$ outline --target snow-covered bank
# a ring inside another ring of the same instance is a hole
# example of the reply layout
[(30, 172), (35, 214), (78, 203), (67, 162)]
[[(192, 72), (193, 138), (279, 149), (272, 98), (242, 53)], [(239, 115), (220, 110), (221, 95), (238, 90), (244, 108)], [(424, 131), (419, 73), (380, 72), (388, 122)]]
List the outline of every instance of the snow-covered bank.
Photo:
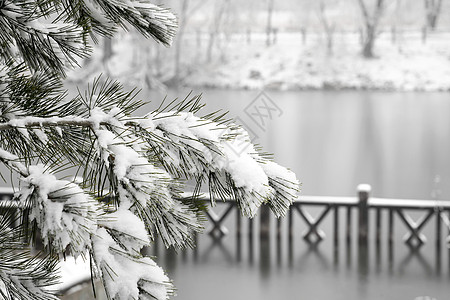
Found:
[(306, 44), (302, 44), (300, 37), (293, 35), (284, 35), (277, 44), (270, 47), (242, 48), (233, 52), (232, 58), (224, 62), (198, 69), (186, 79), (186, 85), (228, 88), (263, 89), (365, 89), (407, 91), (450, 91), (450, 36), (438, 35), (423, 45), (419, 35), (407, 36), (401, 43), (393, 44), (387, 35), (377, 40), (376, 49), (377, 57), (373, 59), (365, 59), (360, 54), (361, 48), (356, 35), (337, 35), (332, 55), (328, 55), (325, 50), (320, 36), (312, 37)]
[(179, 76), (175, 77), (175, 51), (174, 47), (161, 52), (142, 44), (135, 44), (132, 36), (123, 35), (114, 42), (113, 55), (106, 64), (102, 64), (102, 48), (97, 48), (90, 64), (83, 69), (69, 74), (69, 79), (76, 81), (85, 80), (93, 74), (104, 73), (123, 82), (145, 88), (159, 88), (172, 85), (177, 77), (182, 85), (189, 87), (296, 90), (301, 89), (368, 89), (394, 91), (450, 91), (450, 33), (433, 33), (428, 36), (426, 43), (422, 42), (421, 32), (398, 33), (394, 40), (389, 32), (381, 33), (375, 43), (375, 59), (366, 59), (362, 57), (359, 36), (356, 32), (335, 33), (332, 54), (327, 53), (325, 37), (319, 33), (309, 33), (304, 41), (300, 33), (283, 33), (278, 35), (276, 44), (266, 47), (264, 34), (253, 34), (250, 44), (244, 35), (235, 34), (227, 38), (221, 37), (220, 48), (215, 47), (213, 59), (207, 63), (207, 38), (205, 35), (200, 41), (193, 35), (186, 35), (184, 41), (180, 57)]

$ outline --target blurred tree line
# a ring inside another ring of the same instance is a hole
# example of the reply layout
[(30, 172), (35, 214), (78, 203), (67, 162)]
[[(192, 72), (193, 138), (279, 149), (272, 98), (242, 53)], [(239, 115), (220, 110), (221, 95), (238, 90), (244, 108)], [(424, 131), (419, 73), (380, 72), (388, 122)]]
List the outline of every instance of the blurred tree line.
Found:
[[(248, 0), (244, 1), (230, 0), (167, 0), (163, 3), (172, 9), (179, 17), (179, 30), (173, 46), (168, 51), (161, 46), (152, 44), (133, 37), (136, 33), (130, 32), (128, 44), (133, 44), (132, 77), (141, 82), (132, 82), (152, 88), (164, 89), (168, 86), (178, 86), (199, 66), (212, 68), (231, 60), (229, 48), (232, 43), (257, 47), (269, 47), (277, 43), (279, 35), (283, 33), (299, 33), (301, 43), (305, 44), (311, 35), (320, 35), (325, 36), (323, 46), (329, 55), (333, 54), (334, 42), (338, 33), (354, 33), (361, 47), (360, 53), (366, 58), (373, 58), (375, 54), (373, 49), (378, 36), (383, 32), (389, 34), (393, 43), (397, 43), (405, 32), (416, 32), (420, 34), (423, 43), (427, 42), (429, 35), (436, 31), (447, 31), (450, 27), (450, 1), (434, 0)], [(106, 73), (115, 73), (107, 64), (114, 54), (114, 41), (104, 39), (102, 46), (102, 62)], [(180, 59), (189, 56), (189, 61)]]

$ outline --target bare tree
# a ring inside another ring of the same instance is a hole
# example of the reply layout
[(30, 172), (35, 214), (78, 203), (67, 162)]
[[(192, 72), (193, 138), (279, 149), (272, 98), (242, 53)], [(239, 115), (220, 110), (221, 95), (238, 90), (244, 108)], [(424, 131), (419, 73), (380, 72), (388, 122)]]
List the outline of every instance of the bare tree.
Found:
[[(174, 76), (172, 80), (171, 84), (175, 86), (179, 86), (182, 80), (182, 76), (181, 75), (182, 71), (181, 62), (181, 55), (184, 36), (189, 21), (191, 16), (208, 1), (199, 1), (192, 6), (192, 1), (188, 0), (182, 0), (180, 9), (179, 13), (178, 24), (178, 31), (176, 39), (175, 48), (175, 61)], [(200, 33), (197, 32), (197, 44), (201, 43), (201, 38)]]
[(114, 53), (113, 50), (112, 37), (110, 36), (105, 36), (103, 39), (103, 50), (102, 61), (103, 67), (107, 76), (110, 76), (110, 72), (109, 68), (108, 63), (112, 57)]
[[(211, 62), (213, 49), (220, 31), (220, 28), (225, 11), (228, 4), (229, 0), (225, 0), (223, 1), (219, 1), (215, 2), (215, 12), (213, 16), (213, 23), (211, 27), (211, 29), (209, 33), (209, 40), (207, 50), (207, 62)], [(221, 3), (216, 3), (219, 2)]]
[(273, 43), (272, 42), (271, 36), (273, 32), (272, 18), (273, 14), (274, 4), (274, 0), (268, 0), (267, 15), (266, 35), (266, 45), (269, 46)]
[(367, 5), (364, 0), (358, 0), (364, 22), (363, 50), (362, 53), (364, 57), (369, 58), (373, 58), (374, 56), (373, 50), (376, 37), (377, 37), (377, 30), (380, 18), (383, 12), (384, 0), (376, 0), (376, 2), (372, 12), (370, 13)]
[(323, 26), (325, 33), (326, 37), (327, 51), (328, 56), (333, 54), (333, 45), (335, 29), (335, 24), (330, 22), (327, 16), (325, 11), (326, 9), (325, 5), (323, 1), (320, 2), (319, 11), (319, 18)]
[(181, 69), (180, 63), (181, 55), (181, 48), (185, 30), (187, 18), (187, 11), (189, 3), (189, 0), (183, 0), (182, 3), (181, 7), (180, 16), (178, 20), (178, 25), (179, 27), (178, 34), (175, 46), (175, 72), (173, 80), (175, 82), (173, 82), (175, 86), (179, 86), (180, 84), (181, 79), (180, 75)]
[(435, 30), (436, 28), (438, 17), (441, 11), (442, 4), (442, 0), (424, 0), (426, 17), (426, 26), (432, 30)]
[(399, 36), (399, 31), (401, 31), (402, 15), (403, 9), (402, 0), (396, 0), (395, 2), (394, 17), (391, 24), (391, 40), (392, 44), (397, 44), (397, 42), (400, 42), (398, 38)]

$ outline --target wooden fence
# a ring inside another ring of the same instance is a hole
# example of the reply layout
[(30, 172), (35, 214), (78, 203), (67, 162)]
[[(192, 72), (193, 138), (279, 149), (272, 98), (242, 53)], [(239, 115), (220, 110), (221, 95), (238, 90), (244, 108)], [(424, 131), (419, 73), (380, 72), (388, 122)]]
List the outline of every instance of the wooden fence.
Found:
[[(344, 241), (347, 251), (347, 256), (350, 255), (352, 247), (356, 242), (358, 266), (361, 272), (367, 272), (369, 265), (369, 248), (376, 254), (377, 264), (379, 263), (382, 243), (387, 245), (388, 263), (391, 268), (394, 260), (394, 242), (398, 241), (400, 232), (403, 236), (404, 245), (410, 249), (408, 258), (415, 255), (421, 259), (420, 249), (426, 242), (433, 242), (435, 250), (434, 255), (436, 266), (435, 273), (440, 274), (442, 249), (447, 248), (449, 252), (449, 269), (450, 267), (450, 201), (430, 199), (426, 200), (394, 199), (370, 197), (370, 186), (363, 184), (357, 187), (357, 192), (354, 197), (300, 196), (292, 205), (286, 218), (276, 219), (271, 232), (271, 223), (270, 211), (268, 207), (262, 207), (259, 213), (259, 227), (255, 226), (255, 220), (247, 220), (247, 229), (250, 257), (253, 257), (253, 236), (259, 233), (260, 251), (270, 248), (270, 234), (274, 235), (277, 246), (277, 256), (280, 260), (282, 237), (287, 235), (289, 261), (292, 259), (293, 245), (294, 238), (301, 234), (304, 241), (316, 252), (317, 246), (326, 238), (325, 231), (320, 228), (326, 218), (331, 224), (331, 233), (328, 238), (332, 241), (334, 252), (334, 261), (338, 260), (340, 243)], [(242, 235), (244, 231), (242, 217), (236, 203), (230, 199), (226, 199), (220, 204), (226, 206), (217, 214), (212, 207), (206, 214), (211, 224), (208, 232), (216, 243), (220, 243), (222, 238), (229, 232), (224, 223), (235, 212), (235, 230), (237, 249), (237, 259), (240, 260)], [(428, 239), (422, 231), (427, 224), (434, 226), (433, 230), (428, 230)], [(395, 232), (394, 227), (403, 224), (405, 228), (399, 228)], [(301, 224), (294, 223), (298, 217), (302, 220)], [(318, 212), (317, 216), (313, 217), (311, 212)], [(209, 201), (205, 196), (204, 201)], [(255, 227), (260, 231), (257, 233)]]
[[(391, 245), (394, 241), (394, 218), (397, 217), (407, 227), (407, 232), (404, 237), (405, 244), (415, 251), (426, 243), (427, 239), (421, 231), (423, 227), (434, 219), (435, 225), (435, 235), (434, 240), (437, 248), (441, 247), (442, 243), (450, 243), (450, 201), (438, 200), (418, 200), (378, 198), (370, 197), (371, 186), (362, 184), (357, 187), (357, 195), (353, 197), (307, 196), (301, 196), (293, 202), (287, 216), (288, 228), (288, 237), (290, 244), (296, 232), (293, 224), (294, 214), (298, 213), (306, 225), (307, 230), (303, 234), (303, 239), (309, 244), (314, 245), (320, 243), (325, 237), (325, 233), (320, 229), (320, 225), (327, 216), (332, 215), (333, 229), (332, 237), (334, 245), (338, 246), (341, 232), (339, 230), (342, 211), (344, 211), (345, 229), (344, 233), (346, 243), (350, 243), (354, 237), (352, 235), (353, 230), (352, 217), (353, 213), (357, 213), (357, 238), (359, 247), (367, 247), (369, 239), (374, 239), (376, 245), (380, 245), (382, 237), (381, 230), (384, 223), (382, 216), (382, 211), (388, 211), (387, 230), (388, 234), (387, 241)], [(212, 225), (208, 233), (215, 239), (220, 239), (228, 233), (228, 229), (223, 224), (232, 211), (236, 210), (236, 236), (240, 238), (242, 230), (242, 216), (238, 210), (236, 202), (226, 198), (221, 203), (227, 206), (219, 215), (212, 208), (205, 213)], [(262, 207), (260, 213), (260, 220), (259, 233), (262, 238), (270, 234), (269, 226), (270, 214), (268, 207)], [(0, 188), (0, 200), (11, 200), (13, 195), (11, 188)], [(415, 221), (406, 210), (423, 211), (422, 217)], [(313, 217), (307, 210), (312, 207), (322, 207), (322, 210), (317, 217)], [(370, 229), (369, 214), (371, 210), (375, 210), (375, 229)], [(281, 235), (281, 219), (276, 219), (276, 236), (278, 240)], [(253, 220), (248, 223), (248, 234), (253, 236), (254, 232)], [(199, 201), (209, 201), (209, 197), (203, 196)], [(371, 238), (370, 232), (375, 232), (375, 236)], [(443, 237), (443, 226), (447, 231)]]
[[(243, 232), (247, 231), (249, 244), (249, 253), (253, 253), (253, 238), (255, 234), (259, 234), (261, 245), (261, 252), (268, 244), (271, 232), (280, 248), (282, 236), (286, 236), (290, 254), (293, 247), (293, 241), (296, 236), (301, 234), (304, 241), (312, 247), (316, 247), (326, 238), (330, 238), (334, 247), (336, 255), (340, 242), (344, 242), (349, 250), (352, 244), (357, 243), (358, 255), (358, 266), (364, 270), (368, 265), (368, 248), (374, 247), (378, 253), (381, 243), (387, 243), (389, 260), (392, 261), (393, 245), (398, 234), (394, 236), (394, 224), (404, 223), (405, 230), (403, 240), (406, 246), (410, 248), (412, 253), (419, 251), (422, 246), (427, 243), (427, 238), (422, 231), (426, 225), (434, 222), (434, 229), (428, 239), (434, 242), (436, 251), (436, 267), (440, 268), (441, 251), (443, 244), (447, 245), (450, 254), (450, 201), (436, 200), (431, 199), (425, 200), (391, 199), (370, 197), (370, 185), (361, 184), (357, 188), (355, 197), (301, 196), (295, 200), (285, 218), (276, 219), (274, 224), (275, 232), (271, 231), (270, 223), (272, 219), (269, 207), (263, 206), (258, 214), (259, 226), (254, 225), (256, 218), (246, 222), (248, 228), (244, 231), (242, 217), (236, 202), (229, 199), (225, 199), (216, 203), (225, 207), (218, 213), (216, 208), (212, 208), (205, 212), (211, 228), (206, 232), (212, 237), (214, 242), (221, 243), (223, 238), (230, 232), (224, 224), (234, 212), (236, 244), (240, 254)], [(12, 196), (12, 189), (0, 188), (0, 200), (10, 200)], [(321, 227), (327, 218), (331, 218), (331, 235), (327, 237)], [(302, 219), (302, 224), (293, 224), (296, 218)], [(209, 201), (208, 197), (204, 196), (198, 201)], [(312, 211), (319, 212), (314, 218)]]
[[(325, 234), (319, 227), (323, 220), (330, 214), (333, 218), (333, 232), (332, 237), (334, 244), (339, 243), (340, 234), (339, 230), (342, 211), (344, 210), (345, 232), (345, 239), (349, 244), (352, 239), (352, 213), (358, 213), (357, 236), (358, 244), (363, 247), (368, 245), (371, 229), (369, 225), (369, 211), (375, 210), (375, 234), (374, 238), (375, 244), (379, 244), (382, 238), (381, 231), (383, 222), (382, 215), (383, 210), (388, 212), (387, 228), (388, 232), (387, 243), (394, 243), (394, 217), (399, 218), (405, 225), (408, 231), (404, 238), (405, 244), (413, 249), (418, 249), (426, 243), (427, 239), (421, 232), (424, 226), (434, 218), (436, 227), (434, 241), (439, 247), (442, 242), (442, 229), (443, 225), (450, 233), (450, 201), (436, 200), (419, 200), (378, 198), (370, 197), (370, 185), (362, 184), (357, 187), (357, 195), (353, 197), (301, 196), (294, 202), (288, 213), (288, 235), (291, 240), (295, 233), (293, 223), (294, 214), (298, 213), (305, 222), (307, 229), (302, 238), (309, 244), (318, 244), (325, 238)], [(237, 206), (235, 202), (227, 198), (223, 202), (227, 207), (219, 216), (211, 209), (206, 214), (213, 227), (207, 232), (215, 238), (220, 238), (227, 234), (228, 230), (223, 225), (224, 221)], [(267, 215), (268, 208), (262, 208), (260, 215), (261, 220), (260, 227), (260, 236), (269, 234), (269, 227), (263, 223), (270, 221)], [(308, 211), (308, 207), (323, 207), (322, 211), (315, 219)], [(423, 216), (415, 221), (406, 210), (423, 211)], [(236, 235), (241, 231), (241, 216), (237, 212), (236, 219)], [(281, 219), (277, 219), (277, 236), (281, 235)], [(253, 234), (253, 222), (249, 222), (249, 234)], [(450, 237), (447, 233), (445, 240), (448, 244)], [(207, 196), (201, 200), (208, 201)]]

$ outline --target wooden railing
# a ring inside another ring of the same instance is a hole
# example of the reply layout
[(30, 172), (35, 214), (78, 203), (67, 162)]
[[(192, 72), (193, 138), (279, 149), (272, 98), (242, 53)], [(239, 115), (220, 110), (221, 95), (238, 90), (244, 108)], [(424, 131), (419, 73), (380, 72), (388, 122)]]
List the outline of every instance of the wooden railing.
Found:
[[(252, 262), (254, 250), (254, 235), (259, 234), (259, 250), (260, 256), (269, 251), (272, 240), (276, 241), (276, 256), (278, 262), (282, 260), (284, 244), (288, 247), (288, 261), (291, 265), (294, 255), (294, 244), (301, 235), (309, 250), (321, 256), (319, 245), (326, 239), (331, 242), (334, 264), (339, 261), (341, 243), (345, 243), (346, 262), (350, 263), (354, 247), (360, 275), (369, 271), (369, 252), (375, 254), (375, 265), (380, 266), (382, 249), (386, 249), (389, 269), (394, 266), (394, 244), (401, 243), (402, 235), (405, 247), (410, 250), (401, 263), (416, 257), (428, 271), (428, 263), (422, 255), (431, 255), (435, 261), (435, 272), (440, 275), (442, 264), (442, 250), (447, 248), (450, 274), (450, 201), (432, 199), (424, 200), (376, 198), (370, 196), (370, 185), (358, 185), (355, 197), (301, 196), (295, 200), (286, 217), (276, 219), (272, 217), (269, 208), (265, 206), (261, 207), (257, 217), (244, 222), (236, 203), (229, 199), (217, 203), (217, 207), (210, 208), (206, 213), (211, 225), (207, 231), (213, 240), (213, 244), (222, 248), (226, 245), (223, 239), (230, 232), (226, 226), (235, 230), (236, 252), (235, 260), (240, 261), (243, 248), (248, 250), (248, 259)], [(247, 247), (243, 247), (242, 237), (244, 233), (248, 234)], [(435, 242), (423, 252), (419, 250), (427, 243), (428, 236), (428, 243)], [(194, 250), (194, 257), (197, 257), (197, 246)], [(436, 249), (433, 254), (429, 253), (432, 248)], [(207, 196), (200, 200), (209, 201)], [(271, 260), (268, 255), (265, 260)]]
[[(339, 243), (341, 211), (345, 210), (345, 240), (349, 243), (352, 239), (352, 214), (356, 212), (358, 216), (357, 233), (358, 245), (367, 246), (370, 238), (370, 232), (375, 232), (374, 240), (377, 245), (381, 240), (382, 218), (382, 210), (388, 211), (388, 242), (392, 243), (394, 239), (394, 221), (395, 215), (404, 223), (408, 231), (404, 237), (405, 244), (414, 249), (418, 249), (426, 243), (427, 239), (421, 232), (424, 226), (434, 218), (436, 227), (435, 234), (435, 242), (439, 247), (442, 242), (442, 224), (450, 231), (450, 201), (436, 200), (420, 200), (377, 198), (370, 197), (370, 186), (363, 184), (358, 186), (356, 197), (334, 197), (312, 196), (301, 196), (293, 202), (292, 206), (288, 213), (288, 235), (290, 240), (294, 235), (293, 217), (297, 212), (306, 225), (307, 229), (303, 234), (303, 239), (310, 244), (319, 244), (325, 237), (325, 233), (319, 228), (322, 222), (329, 214), (333, 215), (333, 240), (335, 244)], [(227, 206), (221, 214), (216, 214), (212, 208), (205, 213), (213, 226), (208, 232), (214, 239), (220, 239), (229, 232), (223, 224), (225, 220), (237, 206), (235, 202), (226, 198), (223, 202)], [(268, 223), (269, 219), (265, 215), (264, 208), (262, 208), (261, 214), (260, 232), (262, 236), (269, 234), (268, 226), (264, 226), (264, 220)], [(313, 206), (324, 207), (317, 217), (313, 217), (307, 210)], [(369, 227), (369, 214), (371, 210), (375, 210), (375, 227), (373, 231)], [(423, 211), (423, 216), (415, 221), (406, 210)], [(241, 217), (239, 212), (236, 216), (236, 230), (238, 235), (241, 228)], [(277, 219), (277, 235), (280, 234), (281, 219)], [(249, 221), (249, 234), (253, 234), (253, 224)], [(450, 242), (448, 234), (444, 242)], [(208, 201), (208, 196), (200, 200)]]
[[(316, 246), (326, 238), (326, 234), (321, 228), (321, 224), (327, 217), (332, 216), (332, 230), (331, 237), (334, 249), (338, 249), (340, 241), (344, 240), (348, 249), (353, 241), (356, 238), (360, 256), (364, 260), (370, 243), (374, 244), (377, 250), (382, 242), (382, 227), (386, 226), (388, 250), (392, 248), (395, 239), (394, 232), (394, 224), (400, 222), (405, 225), (404, 242), (412, 251), (417, 251), (427, 242), (427, 238), (422, 232), (423, 228), (434, 219), (435, 226), (434, 239), (437, 257), (439, 258), (443, 242), (450, 248), (450, 201), (436, 200), (418, 200), (378, 198), (370, 197), (370, 185), (361, 184), (357, 188), (356, 196), (352, 197), (306, 196), (301, 196), (293, 202), (286, 218), (276, 219), (275, 232), (276, 242), (280, 244), (283, 229), (282, 222), (287, 221), (287, 236), (289, 249), (292, 249), (293, 240), (299, 229), (306, 229), (301, 233), (304, 241), (311, 246)], [(242, 241), (243, 226), (242, 217), (236, 202), (229, 199), (216, 202), (226, 207), (218, 214), (214, 207), (205, 212), (210, 224), (210, 228), (207, 232), (217, 243), (230, 232), (224, 224), (234, 210), (235, 216), (235, 232), (238, 246)], [(269, 208), (262, 206), (259, 215), (259, 234), (261, 242), (269, 238), (271, 218)], [(254, 219), (247, 221), (248, 227), (247, 231), (251, 248), (255, 232)], [(0, 188), (0, 200), (10, 200), (13, 194), (10, 188)], [(294, 226), (295, 215), (299, 215), (304, 224)], [(310, 212), (315, 207), (322, 210), (314, 218)], [(423, 214), (420, 218), (414, 219), (411, 214), (412, 210)], [(198, 201), (210, 201), (206, 194)], [(387, 224), (382, 218), (387, 214)], [(369, 223), (370, 216), (376, 219)], [(341, 226), (341, 217), (345, 223)], [(357, 217), (352, 216), (356, 213)], [(340, 232), (343, 227), (344, 231)], [(356, 220), (357, 224), (353, 224)]]
[[(220, 247), (224, 237), (231, 233), (226, 226), (234, 229), (237, 249), (236, 256), (237, 261), (241, 259), (242, 237), (244, 233), (248, 233), (248, 254), (249, 261), (253, 261), (254, 236), (259, 233), (260, 251), (260, 256), (266, 258), (260, 262), (270, 261), (269, 254), (271, 235), (275, 238), (277, 246), (277, 260), (281, 260), (281, 247), (283, 236), (287, 239), (289, 262), (292, 262), (293, 241), (300, 235), (306, 244), (315, 251), (320, 244), (326, 239), (330, 239), (334, 249), (334, 259), (336, 263), (340, 247), (339, 243), (345, 242), (347, 251), (347, 260), (356, 242), (359, 273), (364, 274), (369, 268), (368, 248), (374, 247), (378, 259), (381, 245), (384, 239), (388, 247), (389, 266), (393, 261), (393, 245), (398, 236), (399, 228), (394, 232), (394, 224), (404, 223), (404, 244), (411, 249), (411, 255), (416, 255), (420, 258), (419, 250), (427, 242), (427, 238), (423, 232), (424, 227), (434, 222), (434, 230), (428, 232), (428, 238), (434, 240), (436, 264), (436, 272), (440, 273), (441, 263), (441, 250), (446, 243), (450, 256), (450, 201), (436, 200), (415, 200), (376, 198), (370, 196), (370, 185), (358, 185), (355, 197), (301, 196), (295, 200), (285, 218), (273, 219), (268, 207), (262, 206), (257, 218), (248, 220), (244, 223), (236, 202), (228, 198), (217, 202), (217, 206), (224, 206), (220, 209), (213, 207), (205, 212), (209, 222), (207, 233), (211, 236), (213, 244)], [(0, 189), (0, 204), (9, 202), (13, 195), (11, 189), (5, 188)], [(198, 201), (210, 201), (206, 194)], [(194, 258), (198, 255), (197, 248), (194, 248)], [(235, 225), (230, 225), (230, 219), (234, 219)], [(324, 230), (325, 220), (328, 230)], [(155, 252), (159, 248), (155, 243)], [(242, 225), (248, 225), (247, 229)], [(17, 207), (11, 209), (22, 209)], [(181, 254), (186, 255), (186, 251)]]
[[(382, 217), (383, 210), (388, 212), (387, 228), (388, 232), (387, 243), (394, 243), (394, 221), (395, 215), (406, 226), (407, 231), (404, 237), (404, 243), (412, 249), (418, 249), (426, 243), (427, 239), (421, 231), (434, 217), (435, 223), (435, 239), (436, 247), (440, 248), (443, 241), (442, 237), (443, 233), (442, 229), (443, 225), (448, 231), (443, 242), (450, 243), (450, 201), (438, 200), (420, 200), (377, 198), (370, 197), (370, 185), (362, 184), (357, 187), (357, 195), (353, 197), (307, 196), (301, 196), (293, 202), (287, 216), (288, 228), (288, 237), (291, 243), (295, 233), (293, 224), (294, 214), (298, 213), (305, 224), (307, 229), (302, 236), (305, 242), (312, 245), (320, 243), (326, 236), (320, 226), (323, 220), (329, 215), (333, 215), (333, 230), (332, 237), (334, 245), (337, 246), (340, 240), (340, 222), (342, 209), (345, 213), (345, 243), (350, 243), (352, 239), (352, 219), (352, 214), (356, 212), (358, 216), (357, 232), (358, 246), (367, 247), (371, 232), (375, 232), (374, 240), (376, 245), (380, 244), (382, 238), (381, 231), (383, 222)], [(219, 215), (212, 208), (205, 212), (212, 226), (207, 233), (214, 239), (221, 239), (230, 232), (223, 224), (232, 211), (236, 210), (236, 236), (240, 238), (242, 227), (241, 215), (238, 210), (236, 202), (230, 199), (216, 202), (227, 206)], [(268, 207), (262, 207), (260, 213), (260, 220), (259, 233), (261, 237), (270, 235), (269, 225), (264, 223), (270, 222)], [(13, 195), (12, 189), (0, 187), (0, 200), (11, 200)], [(423, 211), (423, 216), (415, 221), (406, 210)], [(312, 207), (323, 207), (322, 211), (315, 218), (307, 211)], [(369, 214), (371, 210), (375, 210), (375, 229), (370, 229)], [(281, 233), (281, 219), (276, 219), (276, 235), (279, 240)], [(249, 236), (254, 234), (253, 219), (247, 223)], [(209, 201), (209, 197), (205, 195), (198, 201)], [(184, 195), (188, 197), (189, 193)]]

